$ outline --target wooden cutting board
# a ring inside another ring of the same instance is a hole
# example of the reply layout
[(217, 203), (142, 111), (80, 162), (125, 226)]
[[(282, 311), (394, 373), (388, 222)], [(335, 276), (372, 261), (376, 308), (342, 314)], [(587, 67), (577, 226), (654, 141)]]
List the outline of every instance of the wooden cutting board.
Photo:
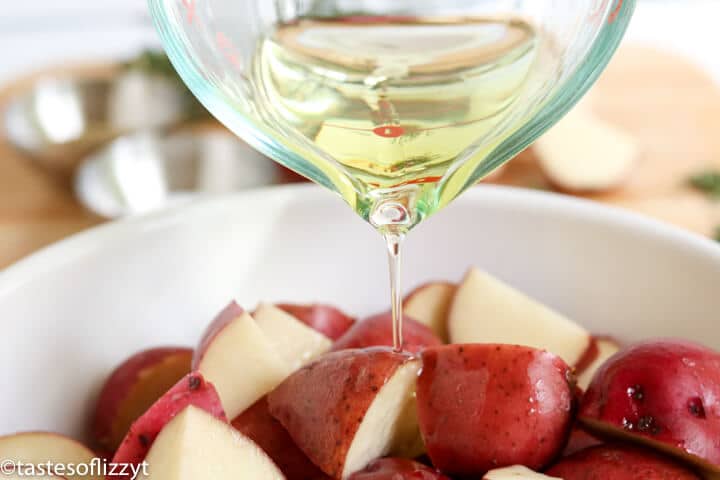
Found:
[[(706, 73), (683, 58), (661, 52), (640, 48), (626, 47), (620, 51), (591, 92), (592, 104), (596, 114), (633, 135), (641, 145), (642, 155), (631, 176), (622, 188), (608, 193), (585, 196), (595, 200), (631, 209), (706, 235), (714, 236), (720, 224), (720, 202), (713, 201), (689, 187), (687, 181), (690, 176), (706, 169), (720, 169), (720, 87)], [(539, 169), (531, 148), (507, 165), (495, 182), (503, 184), (551, 188)]]
[[(706, 73), (679, 57), (643, 48), (625, 47), (617, 55), (593, 92), (597, 114), (636, 136), (643, 149), (642, 159), (625, 187), (615, 192), (589, 197), (596, 200), (632, 209), (707, 235), (711, 235), (720, 224), (720, 205), (689, 189), (686, 184), (687, 177), (705, 167), (720, 167), (720, 89)], [(65, 186), (56, 182), (26, 159), (14, 152), (4, 139), (0, 137), (0, 269), (39, 248), (90, 226), (100, 223), (100, 219), (84, 211)], [(536, 188), (549, 188), (530, 150), (511, 162), (497, 181), (501, 183)], [(32, 79), (25, 78), (0, 91), (0, 110), (12, 94), (23, 89)], [(73, 69), (76, 74), (89, 75), (104, 71), (107, 66)]]

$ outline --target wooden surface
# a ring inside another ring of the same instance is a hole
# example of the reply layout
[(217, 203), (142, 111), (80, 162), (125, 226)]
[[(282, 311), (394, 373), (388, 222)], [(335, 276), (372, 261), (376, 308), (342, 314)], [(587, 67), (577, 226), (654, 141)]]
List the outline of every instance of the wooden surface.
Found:
[[(639, 211), (703, 234), (711, 235), (720, 224), (720, 205), (687, 187), (686, 180), (689, 175), (708, 167), (720, 168), (720, 90), (706, 74), (682, 59), (650, 50), (627, 47), (620, 51), (594, 90), (594, 104), (598, 114), (636, 136), (643, 148), (642, 159), (624, 188), (615, 192), (591, 197), (597, 200)], [(99, 223), (100, 219), (84, 211), (67, 188), (12, 150), (4, 139), (0, 137), (0, 269), (41, 247), (73, 233)], [(509, 164), (499, 179), (499, 183), (544, 188), (549, 186), (536, 166), (531, 149)], [(28, 84), (27, 78), (0, 92), (0, 110), (13, 92)], [(90, 73), (95, 69), (82, 69)]]
[[(688, 187), (687, 177), (705, 169), (720, 168), (720, 89), (707, 74), (682, 58), (651, 50), (626, 47), (620, 51), (591, 93), (591, 103), (596, 114), (634, 135), (642, 147), (642, 155), (626, 184), (621, 189), (599, 195), (589, 195), (588, 198), (632, 209), (705, 235), (714, 235), (720, 224), (720, 205)], [(530, 149), (508, 164), (497, 182), (505, 184), (550, 188), (542, 174)]]

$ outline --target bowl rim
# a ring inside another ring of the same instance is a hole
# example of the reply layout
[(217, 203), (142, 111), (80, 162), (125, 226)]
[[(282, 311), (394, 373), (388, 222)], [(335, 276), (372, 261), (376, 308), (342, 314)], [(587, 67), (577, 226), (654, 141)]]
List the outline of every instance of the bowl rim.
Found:
[[(237, 203), (263, 204), (262, 199), (273, 199), (292, 198), (294, 203), (324, 197), (324, 201), (340, 202), (341, 198), (314, 184), (291, 184), (278, 186), (268, 186), (215, 197), (201, 197), (191, 203), (185, 203), (145, 214), (113, 221), (90, 228), (48, 245), (0, 270), (0, 301), (33, 280), (35, 276), (68, 266), (78, 258), (111, 250), (128, 240), (137, 238), (149, 232), (185, 222), (191, 222), (207, 216), (214, 211), (230, 208)], [(635, 212), (581, 198), (550, 192), (498, 185), (483, 185), (467, 191), (445, 209), (452, 209), (455, 204), (468, 204), (491, 205), (491, 209), (502, 207), (524, 210), (532, 210), (546, 214), (561, 215), (586, 224), (606, 225), (624, 229), (630, 235), (637, 235), (671, 244), (673, 248), (690, 249), (716, 263), (720, 269), (720, 243), (687, 230)]]

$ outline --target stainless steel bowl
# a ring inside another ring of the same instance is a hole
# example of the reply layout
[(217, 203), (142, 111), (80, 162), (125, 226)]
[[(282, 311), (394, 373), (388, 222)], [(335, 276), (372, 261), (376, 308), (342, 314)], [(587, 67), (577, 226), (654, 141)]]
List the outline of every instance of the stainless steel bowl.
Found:
[(207, 129), (181, 131), (169, 134), (154, 132), (141, 132), (119, 138), (86, 159), (78, 171), (75, 181), (76, 195), (87, 208), (105, 217), (112, 218), (146, 212), (179, 202), (186, 201), (206, 195), (223, 193), (296, 180), (290, 173), (271, 160), (261, 155), (229, 132), (217, 128)]
[(126, 70), (108, 78), (74, 78), (52, 77), (39, 80), (27, 90), (10, 100), (4, 112), (5, 135), (12, 146), (47, 169), (70, 178), (81, 159), (94, 149), (123, 134), (143, 129), (165, 127), (181, 123), (190, 116), (187, 93), (180, 88), (177, 83), (166, 77), (133, 70)]

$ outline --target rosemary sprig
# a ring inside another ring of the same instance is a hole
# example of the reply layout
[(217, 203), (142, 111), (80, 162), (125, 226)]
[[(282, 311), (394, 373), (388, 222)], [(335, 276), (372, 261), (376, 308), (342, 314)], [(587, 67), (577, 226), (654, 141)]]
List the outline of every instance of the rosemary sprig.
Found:
[(720, 171), (716, 170), (708, 170), (696, 174), (690, 177), (689, 181), (689, 185), (701, 192), (715, 199), (720, 199)]

